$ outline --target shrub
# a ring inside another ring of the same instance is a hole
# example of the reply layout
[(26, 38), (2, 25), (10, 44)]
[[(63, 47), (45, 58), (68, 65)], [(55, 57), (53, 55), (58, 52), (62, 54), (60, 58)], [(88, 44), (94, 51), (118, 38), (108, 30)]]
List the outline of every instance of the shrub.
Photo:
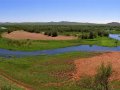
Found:
[(89, 35), (89, 39), (93, 39), (96, 38), (96, 34), (92, 32), (90, 32)]
[(53, 34), (50, 32), (48, 32), (48, 36), (51, 36)]
[(44, 32), (44, 35), (48, 35), (48, 32)]
[(52, 37), (57, 37), (58, 35), (58, 33), (56, 32), (52, 32)]
[(98, 36), (103, 37), (103, 36), (108, 37), (110, 35), (108, 34), (110, 33), (106, 32), (102, 31), (104, 32), (98, 32)]
[(88, 35), (86, 34), (82, 34), (81, 39), (88, 39)]
[(109, 33), (108, 32), (104, 32), (104, 35), (105, 37), (109, 37)]
[(109, 64), (105, 66), (104, 64), (101, 64), (100, 68), (99, 66), (96, 74), (94, 77), (86, 76), (82, 78), (78, 83), (77, 81), (77, 85), (81, 86), (80, 87), (94, 90), (110, 90), (109, 83), (110, 83), (109, 79), (112, 73), (112, 66)]
[(102, 37), (103, 36), (102, 32), (99, 31), (98, 34), (98, 36)]
[(56, 32), (45, 32), (44, 35), (52, 36), (53, 37), (57, 37), (58, 35), (58, 33)]
[(118, 45), (119, 41), (117, 39), (115, 42), (116, 47)]
[(94, 85), (94, 89), (97, 90), (109, 90), (109, 79), (112, 73), (112, 66), (109, 64), (105, 66), (104, 64), (100, 64), (102, 65), (98, 68), (97, 73), (95, 76)]

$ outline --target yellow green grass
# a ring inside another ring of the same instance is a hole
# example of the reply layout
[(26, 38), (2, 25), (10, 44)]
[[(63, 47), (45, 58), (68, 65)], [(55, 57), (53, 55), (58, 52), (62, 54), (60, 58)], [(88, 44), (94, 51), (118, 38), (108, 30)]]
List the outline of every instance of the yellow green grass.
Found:
[(4, 77), (1, 75), (0, 76), (0, 90), (25, 90), (19, 87), (14, 83), (8, 80)]
[(104, 46), (113, 47), (118, 46), (120, 45), (120, 41), (118, 41), (117, 46), (115, 42), (117, 41), (114, 39), (109, 38), (105, 37), (98, 37), (94, 39), (86, 39), (70, 40), (62, 40), (64, 41), (56, 40), (57, 41), (49, 40), (45, 40), (47, 41), (41, 40), (36, 40), (38, 41), (30, 40), (22, 40), (16, 41), (18, 40), (12, 40), (1, 38), (0, 41), (0, 48), (8, 49), (13, 50), (27, 51), (42, 50), (53, 49), (66, 47), (70, 46), (83, 45), (93, 45)]

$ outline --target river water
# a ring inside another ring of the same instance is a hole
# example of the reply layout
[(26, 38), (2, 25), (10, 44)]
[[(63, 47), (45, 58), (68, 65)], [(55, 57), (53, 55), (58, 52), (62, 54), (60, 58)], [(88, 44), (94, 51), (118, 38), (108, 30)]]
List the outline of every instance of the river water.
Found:
[[(86, 45), (81, 45), (77, 46), (74, 46), (62, 48), (57, 49), (47, 50), (33, 51), (28, 52), (22, 51), (15, 51), (3, 49), (0, 49), (0, 56), (5, 57), (9, 57), (7, 58), (12, 57), (20, 57), (29, 56), (44, 55), (51, 55), (64, 53), (78, 51), (85, 51), (90, 52), (95, 51), (96, 52), (105, 51), (103, 52), (112, 51), (120, 51), (120, 46), (114, 47), (107, 47), (92, 45), (94, 46)], [(109, 37), (117, 40), (120, 40), (120, 36), (119, 38), (120, 35), (116, 34), (110, 34)]]

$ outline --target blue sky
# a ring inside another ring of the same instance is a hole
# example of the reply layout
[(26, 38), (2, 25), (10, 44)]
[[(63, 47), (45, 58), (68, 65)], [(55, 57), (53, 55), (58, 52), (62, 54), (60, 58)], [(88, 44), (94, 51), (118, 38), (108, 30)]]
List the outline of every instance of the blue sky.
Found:
[(84, 22), (92, 22), (99, 23), (116, 22), (120, 22), (120, 0), (0, 0), (0, 22), (39, 22), (56, 21), (67, 21)]

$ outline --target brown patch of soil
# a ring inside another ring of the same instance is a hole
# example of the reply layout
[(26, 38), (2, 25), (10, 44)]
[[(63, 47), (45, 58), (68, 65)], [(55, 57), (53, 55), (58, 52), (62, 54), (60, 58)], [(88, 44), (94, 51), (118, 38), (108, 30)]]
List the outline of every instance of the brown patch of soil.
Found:
[(36, 33), (32, 33), (24, 31), (14, 31), (8, 34), (9, 33), (6, 33), (2, 34), (2, 37), (12, 39), (18, 40), (22, 39), (26, 39), (37, 40), (70, 40), (77, 39), (77, 37), (71, 36), (62, 36), (52, 37), (42, 34), (38, 33), (40, 34)]
[(75, 80), (76, 78), (77, 80), (84, 76), (84, 75), (88, 75), (92, 76), (95, 75), (96, 71), (99, 65), (100, 67), (101, 63), (107, 64), (111, 64), (114, 72), (113, 73), (111, 79), (112, 80), (120, 80), (120, 52), (110, 52), (108, 53), (104, 53), (100, 55), (89, 58), (85, 58), (77, 60), (76, 59), (74, 63), (76, 66), (76, 70), (73, 76)]

